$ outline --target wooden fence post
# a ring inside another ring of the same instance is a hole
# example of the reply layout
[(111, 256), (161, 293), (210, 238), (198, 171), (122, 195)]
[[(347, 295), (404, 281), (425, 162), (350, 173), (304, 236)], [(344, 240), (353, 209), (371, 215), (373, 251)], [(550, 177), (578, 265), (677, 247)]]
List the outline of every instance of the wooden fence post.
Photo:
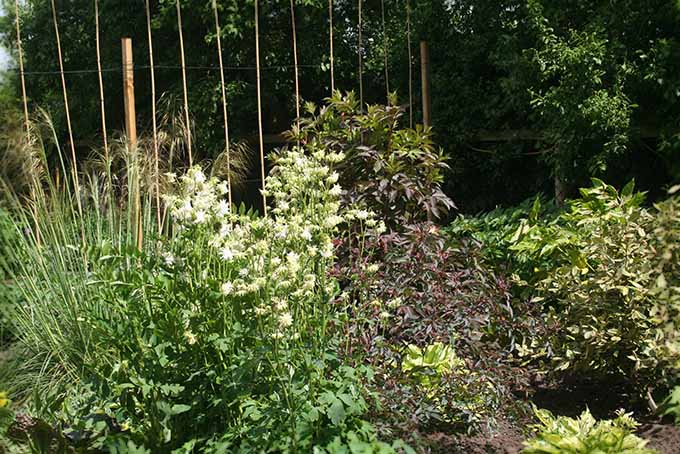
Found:
[(431, 114), (430, 91), (429, 68), (429, 50), (427, 41), (420, 41), (421, 65), (421, 73), (422, 95), (423, 117), (423, 125), (426, 127), (430, 126), (431, 122)]
[(134, 72), (132, 48), (132, 42), (131, 38), (122, 38), (122, 54), (124, 93), (125, 126), (130, 150), (134, 156), (133, 161), (135, 174), (132, 182), (128, 181), (128, 188), (133, 194), (132, 220), (136, 228), (134, 234), (136, 241), (137, 247), (141, 252), (143, 245), (143, 234), (140, 179), (140, 161), (138, 156), (135, 106), (134, 83)]
[(123, 83), (124, 99), (125, 124), (127, 136), (131, 147), (135, 147), (137, 143), (136, 118), (135, 109), (134, 80), (133, 58), (132, 49), (132, 42), (131, 38), (122, 38), (121, 42), (122, 46)]

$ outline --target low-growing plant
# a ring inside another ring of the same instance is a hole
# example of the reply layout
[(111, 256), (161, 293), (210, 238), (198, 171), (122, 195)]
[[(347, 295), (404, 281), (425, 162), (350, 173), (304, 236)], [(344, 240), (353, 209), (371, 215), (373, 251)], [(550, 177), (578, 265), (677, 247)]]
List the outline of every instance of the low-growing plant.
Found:
[(431, 389), (437, 387), (439, 381), (443, 375), (454, 373), (461, 373), (466, 374), (470, 372), (467, 369), (464, 361), (457, 357), (454, 350), (451, 347), (440, 342), (437, 342), (422, 349), (415, 345), (407, 345), (404, 357), (402, 360), (402, 370), (412, 376), (423, 386)]
[(526, 227), (538, 224), (547, 224), (560, 213), (552, 200), (547, 200), (543, 195), (539, 195), (534, 198), (528, 199), (516, 206), (508, 208), (497, 208), (489, 212), (471, 216), (460, 215), (444, 229), (455, 241), (461, 238), (471, 238), (480, 243), (480, 250), (488, 265), (500, 272), (515, 274), (524, 280), (530, 281), (536, 277), (536, 271), (544, 267), (532, 260), (527, 260), (526, 256), (516, 254), (511, 248)]
[(632, 418), (632, 414), (619, 410), (615, 419), (597, 421), (587, 409), (576, 419), (563, 416), (555, 416), (547, 410), (535, 409), (535, 414), (540, 423), (533, 428), (538, 432), (535, 437), (525, 442), (525, 447), (522, 451), (523, 454), (552, 454), (557, 453), (572, 454), (655, 454), (655, 450), (646, 448), (647, 442), (633, 434), (639, 424)]

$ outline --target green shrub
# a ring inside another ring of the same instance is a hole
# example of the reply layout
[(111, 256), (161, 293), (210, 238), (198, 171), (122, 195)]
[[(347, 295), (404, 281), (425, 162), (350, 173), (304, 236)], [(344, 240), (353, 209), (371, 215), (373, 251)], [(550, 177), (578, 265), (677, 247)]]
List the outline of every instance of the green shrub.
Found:
[[(655, 217), (653, 229), (650, 233), (650, 243), (653, 249), (653, 260), (651, 260), (653, 286), (652, 295), (656, 302), (653, 314), (659, 321), (666, 343), (667, 355), (674, 358), (680, 357), (680, 328), (679, 324), (680, 318), (680, 196), (674, 195), (680, 186), (676, 186), (671, 191), (672, 197), (655, 205)], [(680, 363), (676, 362), (674, 365), (676, 369), (680, 368)]]
[(549, 411), (536, 409), (535, 413), (540, 422), (535, 428), (538, 432), (535, 438), (526, 441), (522, 454), (570, 454), (653, 454), (657, 451), (646, 448), (646, 441), (636, 436), (634, 432), (638, 425), (631, 415), (620, 410), (614, 420), (596, 421), (587, 409), (576, 419), (561, 416), (555, 417)]
[(510, 248), (524, 259), (544, 266), (536, 271), (540, 276), (535, 285), (533, 303), (544, 305), (549, 329), (543, 339), (533, 338), (519, 349), (525, 355), (530, 349), (534, 355), (548, 357), (556, 370), (584, 373), (594, 376), (615, 375), (628, 378), (637, 383), (658, 383), (677, 356), (668, 350), (658, 315), (659, 301), (653, 292), (657, 279), (653, 266), (656, 255), (651, 234), (655, 220), (654, 214), (640, 205), (645, 196), (634, 192), (632, 183), (618, 193), (613, 187), (595, 179), (593, 187), (581, 190), (582, 197), (570, 202), (569, 209), (547, 224), (535, 223), (521, 226), (516, 243)]
[(322, 150), (341, 154), (346, 157), (337, 167), (340, 177), (340, 185), (344, 190), (342, 194), (343, 201), (347, 206), (365, 205), (376, 213), (389, 224), (396, 225), (403, 220), (409, 221), (444, 217), (455, 204), (440, 188), (448, 165), (442, 150), (437, 149), (432, 140), (432, 131), (419, 126), (415, 129), (401, 128), (399, 123), (405, 109), (395, 106), (370, 105), (364, 113), (353, 92), (343, 95), (336, 91), (325, 106), (317, 110), (313, 104), (306, 105), (309, 116), (301, 121), (299, 130), (290, 131), (291, 138), (299, 140), (311, 151)]

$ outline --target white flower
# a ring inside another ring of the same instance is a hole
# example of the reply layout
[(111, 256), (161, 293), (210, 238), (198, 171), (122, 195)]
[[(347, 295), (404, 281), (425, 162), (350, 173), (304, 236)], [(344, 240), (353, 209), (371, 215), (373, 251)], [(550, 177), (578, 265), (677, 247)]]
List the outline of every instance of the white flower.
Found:
[(285, 226), (283, 226), (279, 228), (275, 235), (276, 238), (280, 239), (284, 239), (286, 238), (288, 233), (288, 228)]
[(221, 249), (220, 254), (222, 259), (226, 261), (230, 261), (234, 258), (234, 254), (232, 250), (227, 247), (225, 247)]
[(369, 213), (367, 210), (361, 209), (363, 210), (358, 210), (355, 215), (357, 219), (361, 220), (365, 220), (368, 219), (369, 215)]
[(314, 288), (316, 281), (316, 276), (313, 274), (307, 274), (304, 279), (302, 288), (305, 290), (311, 290)]
[(217, 214), (221, 217), (225, 217), (228, 213), (229, 215), (230, 209), (229, 204), (224, 200), (220, 200), (220, 201), (217, 208)]
[(338, 173), (334, 171), (326, 178), (326, 180), (329, 184), (333, 184), (337, 183), (339, 176), (339, 174)]
[(386, 311), (381, 311), (379, 315), (380, 319), (385, 320), (389, 319), (391, 316), (391, 314), (390, 313)]
[(333, 257), (333, 248), (332, 243), (327, 243), (323, 248), (321, 252), (321, 256), (324, 258), (329, 258)]
[(281, 330), (285, 329), (291, 326), (293, 322), (293, 320), (292, 316), (289, 312), (285, 312), (281, 314), (280, 314), (278, 318), (278, 325)]
[(335, 215), (331, 215), (325, 219), (324, 222), (324, 226), (328, 228), (333, 228), (339, 224), (343, 222), (343, 218), (341, 216)]
[(273, 305), (274, 303), (274, 308), (278, 311), (283, 311), (287, 309), (288, 307), (287, 301), (281, 298), (278, 298), (274, 300)]
[(163, 254), (164, 263), (168, 266), (172, 266), (175, 262), (175, 258), (173, 254), (168, 252), (168, 253)]
[(387, 230), (386, 227), (385, 223), (382, 221), (381, 220), (375, 230), (377, 234), (381, 234), (385, 232)]
[(305, 227), (301, 235), (302, 238), (307, 241), (311, 241), (312, 237), (312, 235), (310, 231), (309, 232), (309, 228)]
[(229, 191), (227, 182), (222, 182), (217, 185), (217, 189), (220, 195), (224, 195), (228, 193), (228, 191)]
[(206, 181), (206, 177), (204, 173), (200, 170), (196, 170), (193, 175), (193, 178), (195, 182), (200, 184), (205, 182)]
[(168, 182), (172, 183), (176, 181), (176, 174), (173, 172), (168, 172), (164, 174), (168, 181)]
[(268, 311), (267, 311), (266, 307), (262, 306), (259, 306), (254, 309), (256, 315), (261, 316), (266, 315)]
[(289, 203), (284, 200), (279, 200), (277, 206), (280, 211), (287, 211), (289, 208)]
[(376, 263), (369, 265), (366, 269), (367, 272), (372, 273), (376, 273), (379, 269), (379, 265)]
[(300, 258), (299, 254), (291, 251), (286, 256), (287, 260), (289, 264), (299, 264), (299, 260)]
[(239, 272), (239, 276), (243, 278), (245, 278), (250, 274), (250, 270), (247, 268), (242, 268)]
[(207, 219), (207, 213), (202, 210), (198, 210), (200, 211), (196, 211), (195, 216), (194, 223), (199, 224), (204, 223)]
[(341, 195), (342, 191), (341, 187), (339, 185), (335, 184), (329, 191), (329, 194), (332, 196), (336, 197)]
[(197, 337), (189, 330), (187, 331), (185, 331), (184, 335), (187, 340), (187, 342), (191, 345), (195, 344), (197, 341)]
[(234, 286), (232, 282), (226, 281), (228, 282), (224, 282), (221, 286), (221, 293), (226, 296), (232, 293), (234, 289)]
[(403, 302), (402, 298), (400, 297), (398, 297), (391, 300), (387, 303), (388, 307), (395, 309), (401, 306)]

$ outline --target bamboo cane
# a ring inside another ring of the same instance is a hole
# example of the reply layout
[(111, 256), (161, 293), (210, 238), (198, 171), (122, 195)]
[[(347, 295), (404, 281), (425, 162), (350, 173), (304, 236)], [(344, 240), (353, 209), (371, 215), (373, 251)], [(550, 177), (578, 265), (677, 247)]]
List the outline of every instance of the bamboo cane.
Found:
[(155, 75), (153, 51), (153, 45), (151, 25), (151, 17), (149, 4), (149, 0), (145, 0), (145, 9), (146, 15), (149, 58), (151, 89), (152, 130), (152, 135), (154, 158), (155, 186), (156, 210), (157, 224), (159, 235), (162, 231), (163, 226), (161, 213), (160, 190), (159, 152), (158, 147), (156, 108), (155, 81)]
[(384, 0), (381, 0), (381, 14), (382, 18), (383, 40), (383, 44), (384, 62), (385, 70), (386, 92), (386, 97), (387, 103), (389, 103), (390, 91), (389, 80), (388, 57), (388, 40), (386, 27), (385, 14), (385, 5)]
[(108, 166), (109, 158), (108, 141), (107, 134), (105, 110), (105, 104), (103, 82), (101, 62), (100, 41), (99, 10), (99, 0), (94, 0), (95, 16), (95, 29), (96, 53), (98, 73), (99, 95), (100, 101), (102, 132), (104, 151), (105, 160)]
[[(72, 162), (72, 171), (75, 188), (75, 192), (79, 213), (82, 217), (82, 205), (80, 195), (80, 189), (75, 148), (73, 137), (68, 97), (63, 66), (63, 61), (60, 38), (55, 4), (55, 0), (51, 0), (52, 13), (56, 40), (57, 47), (59, 68), (63, 95), (68, 135), (69, 139)], [(83, 242), (84, 240), (84, 229), (83, 231)]]
[(408, 57), (409, 91), (409, 127), (413, 129), (413, 87), (412, 64), (411, 32), (410, 5), (409, 0), (406, 0), (407, 26), (407, 35)]
[(227, 173), (228, 195), (228, 201), (230, 208), (232, 204), (231, 164), (230, 157), (230, 145), (228, 123), (228, 117), (226, 93), (222, 52), (221, 43), (221, 31), (219, 21), (217, 5), (217, 1), (213, 0), (213, 6), (216, 31), (218, 56), (220, 71), (221, 88), (223, 112), (226, 153), (227, 159)]
[(186, 76), (186, 72), (185, 57), (182, 25), (180, 0), (176, 0), (176, 5), (180, 46), (181, 65), (182, 75), (184, 105), (185, 121), (187, 148), (190, 168), (193, 164), (191, 129), (190, 125), (188, 101), (188, 96)]
[(362, 0), (358, 0), (358, 46), (359, 66), (358, 70), (359, 76), (360, 107), (360, 111), (363, 111), (363, 53), (362, 40)]
[(328, 6), (329, 14), (329, 30), (330, 52), (330, 66), (331, 88), (331, 96), (335, 90), (334, 71), (334, 54), (333, 31), (333, 0), (329, 0)]
[(254, 4), (255, 8), (255, 26), (256, 48), (256, 58), (257, 92), (258, 116), (259, 150), (260, 151), (261, 173), (261, 191), (263, 202), (263, 213), (266, 218), (267, 214), (267, 202), (265, 190), (265, 172), (264, 149), (263, 141), (262, 120), (261, 86), (260, 60), (259, 41), (259, 0), (255, 0)]
[[(296, 110), (296, 122), (298, 133), (300, 133), (300, 102), (299, 81), (298, 58), (297, 48), (296, 31), (296, 26), (294, 6), (294, 0), (290, 0), (291, 19), (292, 29), (293, 50), (294, 64), (295, 88)], [(299, 138), (298, 140), (298, 146), (299, 144)]]
[(24, 71), (23, 60), (23, 54), (20, 29), (19, 9), (18, 0), (15, 0), (15, 18), (16, 32), (18, 56), (19, 64), (20, 76), (22, 99), (23, 103), (24, 123), (26, 130), (27, 138), (30, 133), (29, 118), (28, 113)]

